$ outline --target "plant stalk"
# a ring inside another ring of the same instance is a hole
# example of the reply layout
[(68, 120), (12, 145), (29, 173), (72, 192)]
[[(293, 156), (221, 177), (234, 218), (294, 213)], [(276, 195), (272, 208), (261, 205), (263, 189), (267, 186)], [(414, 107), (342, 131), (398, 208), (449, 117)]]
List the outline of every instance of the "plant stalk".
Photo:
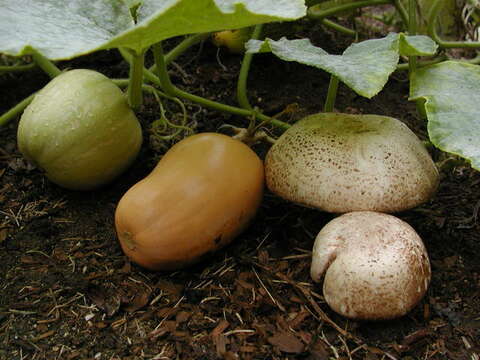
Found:
[(401, 0), (393, 0), (393, 3), (403, 22), (406, 29), (408, 29), (409, 23), (409, 17), (407, 12), (405, 9)]
[(61, 70), (51, 61), (47, 58), (38, 52), (34, 50), (33, 49), (32, 56), (32, 57), (35, 63), (46, 73), (52, 78), (53, 78), (61, 74)]
[[(411, 37), (417, 34), (417, 0), (408, 0), (408, 12), (409, 16), (408, 25), (408, 33)], [(417, 69), (417, 56), (408, 56), (409, 63), (408, 61), (409, 80), (410, 78), (411, 80), (413, 75)], [(427, 116), (424, 104), (425, 103), (423, 99), (420, 99), (415, 102), (416, 104), (416, 108), (421, 117), (426, 120)]]
[[(143, 75), (145, 79), (158, 86), (160, 86), (160, 82), (157, 76), (151, 71), (145, 68), (143, 68)], [(124, 60), (128, 62), (130, 66), (132, 66), (133, 60), (132, 56), (129, 52), (122, 48), (118, 48), (119, 51)]]
[(145, 52), (136, 53), (135, 51), (130, 51), (131, 57), (129, 78), (130, 80), (129, 85), (127, 91), (128, 102), (131, 108), (135, 110), (139, 108), (142, 104), (143, 100), (142, 87), (143, 82), (144, 60), (144, 56)]
[[(411, 37), (417, 34), (417, 17), (416, 0), (409, 0), (408, 4), (409, 8), (408, 7), (409, 14), (408, 29), (408, 33)], [(415, 72), (417, 65), (417, 56), (410, 56), (408, 57), (409, 61), (409, 75), (411, 78), (411, 75)]]
[[(439, 63), (449, 59), (445, 56), (442, 56), (431, 60), (421, 61), (417, 61), (416, 65), (417, 67), (418, 68)], [(396, 68), (396, 71), (401, 71), (410, 70), (410, 62), (406, 63), (398, 64)]]
[(220, 103), (186, 92), (173, 85), (168, 74), (168, 73), (161, 43), (156, 43), (152, 48), (156, 65), (157, 74), (162, 85), (162, 90), (168, 95), (174, 97), (178, 97), (192, 101), (206, 107), (220, 111), (230, 113), (236, 115), (247, 117), (254, 115), (261, 121), (265, 121), (275, 126), (285, 130), (291, 126), (286, 123), (251, 110), (236, 107)]
[[(244, 55), (237, 83), (237, 101), (241, 107), (247, 109), (252, 110), (252, 107), (248, 99), (247, 90), (247, 85), (248, 75), (252, 59), (254, 54), (246, 52)], [(252, 34), (250, 39), (257, 40), (260, 38), (263, 26), (264, 25), (260, 24), (255, 26)]]
[(171, 96), (175, 96), (175, 87), (172, 83), (168, 72), (162, 45), (160, 41), (152, 46), (152, 49), (154, 57), (156, 74), (160, 81), (161, 87), (165, 93)]
[(372, 6), (386, 4), (390, 4), (393, 0), (362, 0), (348, 3), (323, 10), (321, 8), (321, 4), (315, 5), (311, 7), (307, 10), (307, 16), (314, 19), (322, 19), (326, 17), (334, 15), (338, 13), (359, 8), (368, 6)]
[(19, 114), (33, 101), (35, 94), (36, 93), (34, 93), (23, 100), (5, 113), (0, 116), (0, 127), (4, 126), (5, 125), (13, 119)]
[(438, 44), (440, 48), (480, 48), (480, 42), (446, 41), (440, 38), (440, 36), (438, 35), (436, 26), (437, 24), (438, 15), (444, 4), (444, 0), (434, 0), (431, 6), (428, 16), (428, 22), (427, 31), (430, 37)]
[(331, 28), (339, 32), (349, 36), (356, 36), (357, 34), (357, 32), (356, 31), (346, 27), (327, 19), (322, 19), (320, 20), (322, 24)]
[(332, 74), (330, 78), (329, 86), (327, 96), (325, 102), (323, 111), (326, 112), (333, 112), (337, 94), (338, 91), (339, 81), (338, 77)]
[(28, 71), (36, 67), (37, 66), (35, 63), (31, 63), (31, 64), (20, 65), (4, 66), (0, 66), (0, 74), (2, 73), (19, 72), (23, 72)]
[[(192, 35), (186, 38), (166, 54), (164, 55), (165, 61), (167, 65), (169, 64), (177, 58), (192, 46), (206, 39), (210, 36), (210, 33), (201, 33), (199, 34)], [(152, 72), (156, 72), (156, 64), (153, 64), (148, 70)]]

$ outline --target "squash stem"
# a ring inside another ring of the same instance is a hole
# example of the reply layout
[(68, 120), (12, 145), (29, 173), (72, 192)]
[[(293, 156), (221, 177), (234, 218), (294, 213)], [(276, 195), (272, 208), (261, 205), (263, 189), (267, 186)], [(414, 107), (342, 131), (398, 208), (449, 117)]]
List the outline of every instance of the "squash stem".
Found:
[(172, 83), (168, 72), (162, 45), (160, 41), (152, 46), (152, 49), (154, 57), (156, 74), (159, 79), (162, 88), (167, 94), (171, 96), (175, 96), (175, 87)]
[(261, 121), (267, 121), (275, 126), (285, 130), (291, 126), (286, 123), (257, 112), (252, 110), (240, 108), (228, 105), (210, 100), (184, 91), (172, 84), (168, 73), (162, 46), (160, 42), (152, 46), (156, 67), (158, 77), (162, 86), (162, 90), (168, 95), (174, 97), (179, 97), (199, 104), (212, 109), (241, 116), (250, 117), (254, 115)]
[(313, 19), (317, 19), (321, 20), (326, 17), (331, 16), (344, 11), (353, 10), (359, 8), (368, 6), (372, 6), (386, 4), (390, 4), (393, 0), (363, 0), (351, 2), (337, 6), (332, 7), (324, 10), (322, 8), (322, 4), (315, 5), (309, 8), (307, 12), (307, 16)]
[(330, 78), (330, 81), (327, 96), (325, 102), (323, 111), (326, 112), (333, 112), (337, 94), (338, 91), (339, 81), (338, 77), (332, 74)]
[[(187, 37), (169, 52), (165, 56), (165, 63), (168, 65), (182, 54), (192, 46), (206, 39), (210, 36), (210, 33), (202, 33), (193, 35)], [(148, 70), (152, 72), (156, 72), (156, 64), (153, 64)]]
[[(445, 56), (441, 56), (432, 60), (421, 61), (417, 61), (417, 68), (430, 65), (436, 64), (449, 59)], [(410, 66), (410, 62), (406, 63), (398, 64), (396, 68), (396, 71), (401, 71), (410, 70), (409, 68)]]
[(34, 93), (23, 100), (5, 113), (0, 116), (0, 127), (4, 126), (5, 125), (12, 120), (19, 114), (32, 102), (35, 95), (35, 93)]
[(333, 29), (334, 30), (349, 36), (356, 36), (357, 34), (357, 32), (356, 31), (346, 27), (327, 19), (322, 19), (320, 20), (322, 24)]
[(130, 71), (129, 76), (130, 82), (127, 91), (128, 102), (131, 108), (135, 110), (139, 108), (142, 104), (143, 100), (142, 93), (143, 75), (144, 65), (144, 50), (139, 53), (132, 51), (130, 52), (132, 61), (130, 64)]
[[(408, 7), (409, 14), (408, 29), (408, 33), (411, 37), (417, 34), (417, 16), (416, 1), (414, 0), (409, 0), (408, 4), (409, 8)], [(415, 71), (417, 67), (417, 57), (415, 56), (410, 56), (408, 57), (409, 61), (409, 76), (411, 77), (412, 75)]]
[(29, 64), (21, 65), (1, 66), (0, 67), (0, 74), (4, 73), (19, 72), (23, 72), (28, 71), (36, 67), (37, 66), (35, 63), (31, 63)]
[(409, 23), (409, 17), (407, 12), (401, 0), (393, 0), (393, 3), (397, 11), (401, 18), (403, 23), (404, 23), (405, 29), (408, 29)]
[(32, 57), (35, 63), (46, 73), (52, 78), (53, 78), (61, 74), (61, 70), (51, 61), (47, 58), (38, 52), (39, 51), (32, 50)]
[[(417, 34), (417, 11), (416, 4), (417, 6), (416, 0), (409, 0), (408, 3), (409, 20), (408, 21), (408, 35), (412, 36)], [(411, 80), (413, 75), (417, 69), (417, 56), (409, 56), (408, 59), (409, 80), (410, 78)], [(424, 99), (416, 100), (416, 106), (417, 110), (421, 117), (421, 118), (426, 119), (426, 112), (424, 104), (425, 103)]]
[[(246, 52), (243, 59), (237, 83), (237, 101), (241, 107), (247, 109), (252, 110), (252, 107), (248, 99), (247, 92), (247, 85), (248, 75), (253, 56), (253, 53)], [(255, 26), (252, 34), (250, 39), (256, 40), (260, 38), (262, 30), (263, 25), (260, 24)]]
[[(148, 81), (158, 86), (160, 86), (160, 82), (158, 78), (154, 73), (149, 70), (145, 68), (143, 68), (143, 77)], [(129, 52), (122, 48), (118, 48), (119, 52), (124, 59), (124, 60), (128, 62), (131, 67), (133, 62), (133, 58), (132, 56)]]
[(428, 16), (428, 23), (427, 30), (430, 37), (436, 42), (437, 42), (440, 48), (480, 48), (480, 41), (473, 42), (451, 41), (446, 41), (440, 38), (437, 32), (437, 23), (438, 15), (444, 4), (444, 0), (434, 0), (430, 8)]

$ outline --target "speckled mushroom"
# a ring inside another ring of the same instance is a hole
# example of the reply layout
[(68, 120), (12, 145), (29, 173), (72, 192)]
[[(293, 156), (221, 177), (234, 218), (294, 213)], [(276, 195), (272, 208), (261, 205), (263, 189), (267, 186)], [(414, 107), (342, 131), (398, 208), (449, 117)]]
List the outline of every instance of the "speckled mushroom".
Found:
[(410, 225), (394, 216), (376, 212), (362, 211), (344, 214), (331, 221), (319, 232), (314, 244), (311, 267), (311, 277), (316, 282), (320, 282), (324, 273), (323, 294), (328, 305), (336, 312), (348, 318), (367, 320), (385, 320), (402, 316), (414, 308), (426, 293), (431, 277), (430, 264), (426, 250), (420, 237)]
[(421, 141), (405, 124), (394, 118), (375, 115), (359, 115), (328, 113), (321, 113), (306, 117), (295, 124), (280, 137), (267, 153), (265, 164), (267, 185), (270, 190), (283, 198), (305, 206), (317, 208), (328, 212), (339, 213), (367, 210), (391, 213), (412, 208), (430, 199), (436, 190), (439, 182), (438, 170)]

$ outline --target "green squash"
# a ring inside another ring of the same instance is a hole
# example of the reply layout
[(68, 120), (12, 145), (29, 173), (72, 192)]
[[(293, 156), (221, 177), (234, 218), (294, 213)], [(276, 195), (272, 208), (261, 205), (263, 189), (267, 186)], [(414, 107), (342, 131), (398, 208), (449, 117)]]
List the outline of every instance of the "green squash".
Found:
[(18, 128), (18, 146), (21, 153), (30, 161), (45, 171), (45, 175), (53, 182), (65, 188), (76, 190), (89, 190), (103, 185), (111, 181), (128, 167), (136, 157), (140, 149), (142, 141), (141, 127), (135, 115), (128, 105), (125, 95), (109, 78), (95, 71), (83, 69), (76, 69), (64, 73), (55, 78), (42, 89), (23, 113)]

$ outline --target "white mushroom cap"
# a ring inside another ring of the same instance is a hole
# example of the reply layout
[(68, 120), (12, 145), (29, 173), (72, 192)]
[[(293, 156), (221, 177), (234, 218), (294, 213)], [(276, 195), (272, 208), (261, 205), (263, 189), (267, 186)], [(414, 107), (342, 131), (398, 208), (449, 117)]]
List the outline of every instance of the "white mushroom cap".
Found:
[(391, 319), (406, 314), (420, 301), (426, 292), (431, 278), (430, 262), (422, 240), (410, 225), (394, 216), (370, 211), (364, 211), (344, 214), (329, 222), (320, 232), (316, 238), (313, 249), (311, 269), (311, 278), (318, 283), (324, 273), (323, 294), (328, 305), (336, 312), (348, 318), (371, 320)]
[(306, 117), (295, 124), (283, 134), (270, 149), (265, 161), (267, 187), (273, 192), (286, 199), (302, 205), (336, 213), (365, 210), (384, 212), (402, 211), (416, 206), (428, 200), (436, 191), (439, 181), (438, 171), (430, 156), (420, 140), (405, 124), (394, 118), (375, 115), (357, 115), (330, 113), (321, 113)]

